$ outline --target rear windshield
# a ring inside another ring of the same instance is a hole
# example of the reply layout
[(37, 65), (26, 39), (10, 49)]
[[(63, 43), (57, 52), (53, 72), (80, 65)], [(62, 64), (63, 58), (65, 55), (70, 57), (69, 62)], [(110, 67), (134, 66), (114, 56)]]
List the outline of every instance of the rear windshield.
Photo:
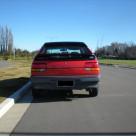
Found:
[(46, 45), (45, 47), (44, 45), (40, 52), (38, 56), (37, 57), (38, 59), (55, 60), (53, 59), (58, 60), (74, 60), (81, 59), (79, 60), (84, 59), (94, 59), (94, 55), (92, 55), (88, 48), (86, 46), (82, 46), (68, 45), (70, 46), (66, 45), (68, 46), (64, 45), (50, 45), (52, 46)]

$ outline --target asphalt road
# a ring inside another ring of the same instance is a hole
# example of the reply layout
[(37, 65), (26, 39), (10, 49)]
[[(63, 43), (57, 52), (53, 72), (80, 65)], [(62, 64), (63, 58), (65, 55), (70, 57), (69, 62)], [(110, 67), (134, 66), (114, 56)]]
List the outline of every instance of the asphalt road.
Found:
[(68, 97), (53, 96), (50, 98), (43, 98), (38, 100), (33, 100), (26, 112), (14, 129), (12, 133), (12, 136), (23, 134), (21, 135), (31, 135), (60, 134), (99, 134), (128, 133), (130, 134), (135, 133), (136, 135), (136, 70), (131, 69), (108, 67), (103, 65), (101, 69), (102, 72), (100, 86), (100, 91), (99, 96), (91, 98), (89, 97), (87, 92), (83, 91), (74, 90), (74, 94), (73, 97)]

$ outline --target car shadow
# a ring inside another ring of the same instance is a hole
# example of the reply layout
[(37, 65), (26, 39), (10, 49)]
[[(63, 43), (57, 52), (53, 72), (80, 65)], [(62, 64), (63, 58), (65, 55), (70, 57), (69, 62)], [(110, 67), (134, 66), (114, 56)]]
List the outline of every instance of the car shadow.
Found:
[[(6, 79), (0, 80), (0, 101), (1, 101), (7, 98), (12, 98), (12, 94), (13, 94), (24, 85), (28, 82), (29, 78), (23, 77), (18, 77), (20, 78), (16, 78)], [(0, 78), (2, 79), (3, 78), (0, 74)]]
[[(90, 96), (87, 94), (80, 94), (80, 92), (75, 94), (76, 93), (72, 93), (72, 95), (70, 95), (66, 93), (64, 92), (66, 91), (55, 91), (49, 92), (51, 91), (44, 93), (46, 94), (42, 94), (39, 98), (33, 98), (32, 94), (31, 93), (31, 89), (27, 89), (29, 90), (23, 95), (22, 96), (19, 100), (16, 101), (16, 103), (36, 103), (53, 102), (62, 102), (60, 101), (68, 102), (78, 99), (87, 98)], [(2, 101), (7, 98), (13, 98), (12, 95), (13, 94), (25, 84), (28, 82), (29, 78), (23, 77), (18, 77), (20, 78), (16, 78), (1, 80), (0, 83), (0, 95), (1, 101)]]
[(55, 93), (51, 92), (47, 92), (49, 93), (43, 94), (40, 96), (36, 98), (33, 98), (32, 104), (33, 103), (40, 103), (44, 102), (42, 103), (47, 102), (60, 102), (65, 101), (63, 102), (68, 102), (81, 98), (87, 98), (90, 96), (87, 94), (75, 94), (71, 93), (73, 94), (69, 94), (62, 92), (53, 92)]

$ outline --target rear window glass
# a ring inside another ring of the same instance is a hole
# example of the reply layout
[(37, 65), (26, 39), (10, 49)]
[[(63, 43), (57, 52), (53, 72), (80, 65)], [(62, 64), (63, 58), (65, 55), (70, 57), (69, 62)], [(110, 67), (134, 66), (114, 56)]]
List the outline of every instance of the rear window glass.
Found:
[(64, 54), (76, 54), (74, 55), (79, 54), (89, 54), (89, 52), (87, 48), (85, 47), (76, 47), (72, 46), (68, 47), (64, 46), (52, 46), (50, 47), (43, 47), (43, 48), (40, 53), (43, 54), (61, 54), (59, 55)]
[(46, 52), (47, 54), (51, 54), (58, 53), (58, 54), (65, 53), (71, 54), (72, 53), (76, 53), (81, 54), (81, 50), (78, 48), (47, 48)]
[(75, 44), (77, 45), (67, 44), (62, 44), (64, 45), (60, 44), (55, 45), (53, 44), (49, 45), (47, 43), (47, 45), (45, 44), (42, 48), (40, 52), (36, 58), (36, 59), (43, 60), (43, 59), (46, 60), (74, 60), (95, 59), (95, 56), (91, 54), (90, 50), (88, 49), (86, 45), (83, 44), (83, 45), (78, 44), (80, 45)]

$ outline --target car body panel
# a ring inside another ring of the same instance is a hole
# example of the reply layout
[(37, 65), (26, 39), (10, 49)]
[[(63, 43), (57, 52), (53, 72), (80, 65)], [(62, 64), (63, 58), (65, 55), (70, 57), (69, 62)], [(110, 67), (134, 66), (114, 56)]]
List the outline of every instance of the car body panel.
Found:
[[(41, 63), (37, 64), (39, 63), (34, 63), (32, 67), (34, 68), (32, 69), (39, 69), (37, 68), (45, 69), (45, 71), (43, 70), (44, 71), (39, 71), (33, 70), (32, 73), (33, 76), (39, 75), (42, 76), (62, 76), (67, 75), (65, 76), (70, 75), (98, 75), (99, 73), (99, 69), (93, 69), (97, 67), (98, 67), (98, 63), (97, 63), (93, 61), (43, 61), (41, 65)], [(89, 68), (91, 69), (86, 69)]]

